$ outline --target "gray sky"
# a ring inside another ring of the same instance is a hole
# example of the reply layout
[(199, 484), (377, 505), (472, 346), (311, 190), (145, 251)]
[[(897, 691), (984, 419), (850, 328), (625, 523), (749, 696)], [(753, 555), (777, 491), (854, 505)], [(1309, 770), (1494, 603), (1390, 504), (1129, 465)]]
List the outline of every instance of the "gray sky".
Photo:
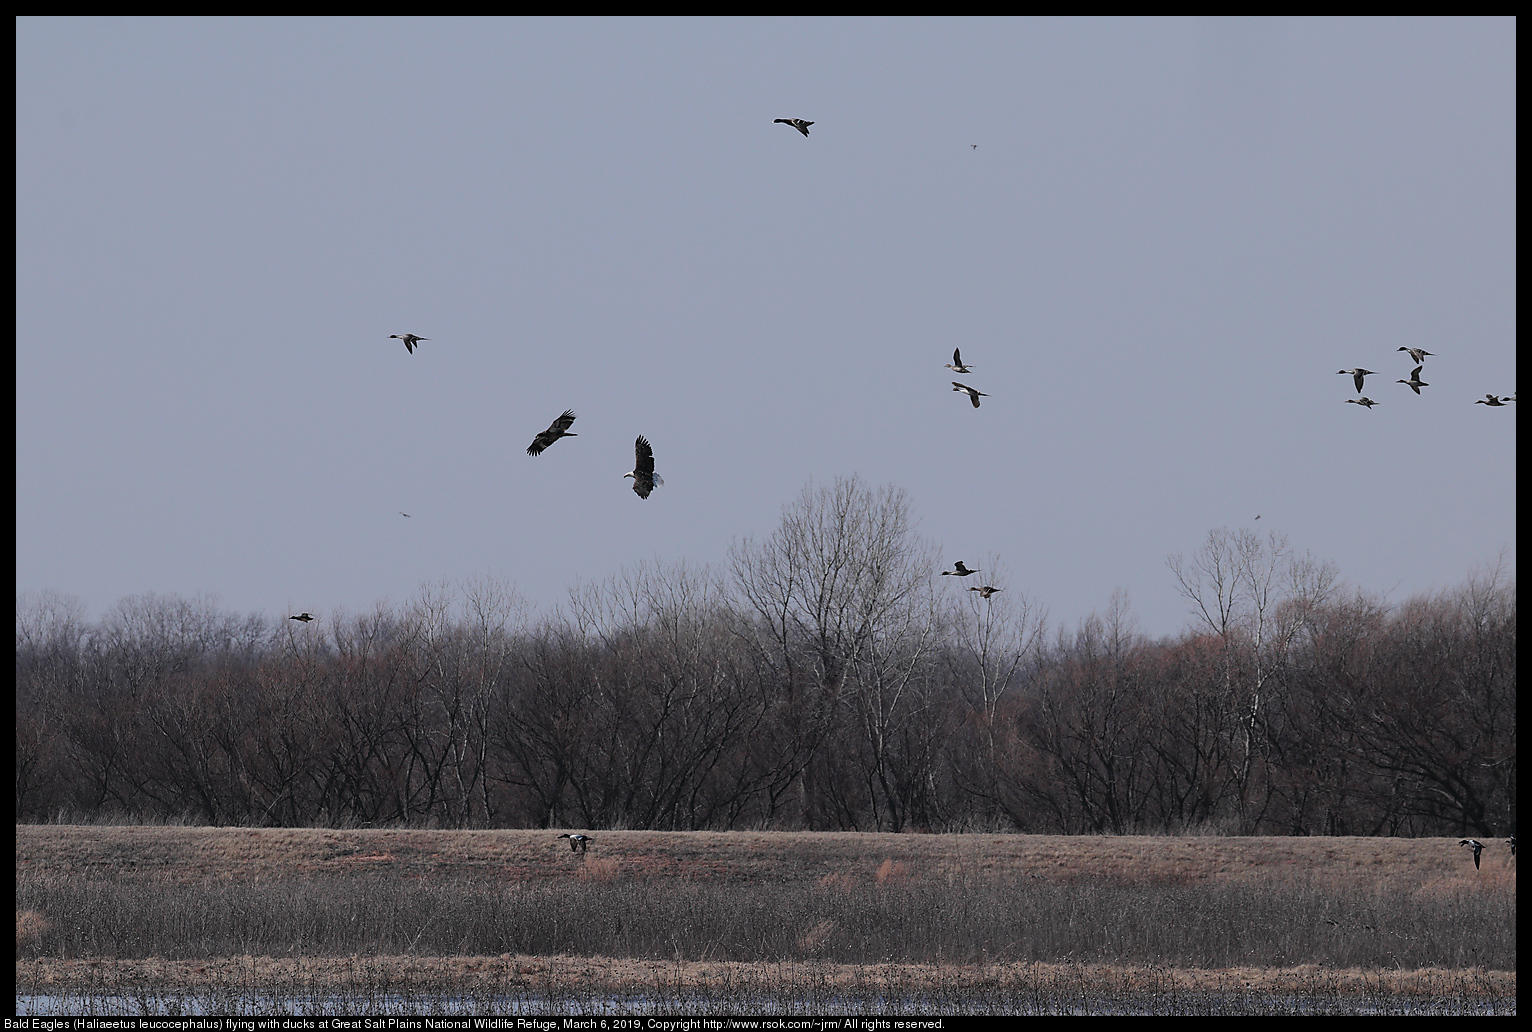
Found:
[[(1165, 559), (1223, 526), (1276, 531), (1359, 587), (1396, 599), (1454, 585), (1502, 552), (1515, 573), (1515, 408), (1472, 404), (1515, 389), (1515, 28), (1512, 20), (851, 20), (23, 19), (18, 22), (17, 588), (77, 594), (94, 617), (129, 593), (211, 593), (236, 611), (358, 610), (411, 598), (423, 582), (495, 576), (550, 612), (573, 586), (652, 560), (723, 566), (732, 539), (769, 534), (805, 486), (847, 474), (907, 489), (922, 534), (950, 561), (999, 555), (1007, 581), (1070, 626), (1124, 588), (1146, 634), (1174, 634), (1190, 622)], [(628, 487), (635, 436), (647, 435), (667, 484), (643, 502)], [(529, 458), (526, 445), (567, 407), (578, 435)], [(953, 346), (975, 370), (959, 379), (989, 394), (978, 411), (950, 388)], [(1414, 367), (1399, 345), (1429, 349), (1421, 396), (1394, 382)], [(1344, 368), (1370, 368), (1364, 409)], [(430, 337), (411, 355), (389, 334)], [(774, 117), (814, 120), (806, 139)]]

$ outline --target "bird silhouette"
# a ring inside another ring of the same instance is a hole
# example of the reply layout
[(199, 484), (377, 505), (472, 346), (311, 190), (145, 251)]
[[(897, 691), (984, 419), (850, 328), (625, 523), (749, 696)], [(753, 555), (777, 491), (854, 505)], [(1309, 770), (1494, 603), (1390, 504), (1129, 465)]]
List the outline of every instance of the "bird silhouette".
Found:
[(537, 435), (527, 449), (529, 455), (536, 456), (552, 444), (562, 437), (579, 435), (567, 431), (577, 417), (573, 411), (566, 409), (561, 415), (553, 421), (547, 429)]
[(1365, 375), (1372, 375), (1376, 372), (1359, 367), (1354, 369), (1346, 369), (1338, 371), (1338, 374), (1349, 374), (1353, 375), (1358, 395), (1363, 391), (1363, 383)]
[(289, 617), (290, 620), (295, 620), (306, 623), (315, 619), (309, 612), (303, 612), (298, 615)]
[(953, 571), (942, 571), (942, 575), (953, 575), (961, 577), (965, 577), (980, 571), (977, 569), (970, 569), (966, 567), (962, 561), (955, 561)]
[(1407, 352), (1413, 361), (1418, 365), (1423, 364), (1424, 357), (1434, 354), (1422, 349), (1418, 349), (1400, 346), (1397, 350)]
[(959, 374), (965, 374), (972, 371), (972, 367), (964, 364), (960, 358), (960, 348), (955, 348), (953, 355), (953, 362), (945, 365), (945, 367), (953, 370)]
[(1465, 839), (1460, 841), (1459, 846), (1472, 846), (1473, 858), (1476, 870), (1480, 868), (1480, 857), (1485, 845), (1474, 839)]
[(571, 851), (584, 853), (588, 851), (590, 840), (589, 836), (582, 834), (576, 834), (564, 833), (558, 836), (560, 839), (568, 839), (570, 843)]
[(1357, 404), (1369, 409), (1378, 403), (1364, 396), (1359, 399), (1346, 399), (1346, 403)]
[(419, 342), (423, 340), (429, 340), (429, 338), (424, 338), (411, 334), (398, 335), (400, 334), (391, 334), (390, 339), (400, 339), (406, 347), (408, 352), (412, 354), (415, 346)]
[(979, 398), (988, 395), (973, 388), (954, 381), (953, 382), (953, 392), (966, 392), (969, 396), (975, 409), (980, 407), (980, 403)]
[(1422, 366), (1417, 366), (1413, 371), (1409, 380), (1400, 379), (1395, 382), (1406, 384), (1418, 395), (1420, 394), (1420, 388), (1429, 384), (1419, 379), (1419, 375), (1422, 370)]
[(773, 124), (780, 123), (787, 124), (801, 132), (805, 137), (810, 136), (808, 126), (815, 124), (813, 121), (807, 121), (795, 118), (791, 119), (778, 118), (774, 120)]
[(976, 591), (980, 593), (982, 599), (989, 599), (992, 594), (1004, 590), (991, 586), (983, 586), (981, 587), (970, 587), (966, 590), (972, 591)]
[(623, 475), (634, 479), (633, 490), (642, 499), (647, 499), (654, 488), (664, 484), (664, 479), (654, 472), (654, 461), (652, 448), (644, 436), (640, 435), (635, 442), (635, 469)]

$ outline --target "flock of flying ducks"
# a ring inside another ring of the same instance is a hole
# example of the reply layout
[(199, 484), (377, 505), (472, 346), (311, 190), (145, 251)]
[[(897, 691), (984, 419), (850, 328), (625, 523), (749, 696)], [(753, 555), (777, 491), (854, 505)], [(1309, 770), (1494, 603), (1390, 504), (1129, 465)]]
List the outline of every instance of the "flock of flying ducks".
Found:
[[(1416, 364), (1408, 380), (1400, 379), (1395, 381), (1410, 387), (1418, 396), (1421, 388), (1430, 385), (1419, 377), (1423, 369), (1424, 358), (1433, 354), (1423, 349), (1400, 346), (1397, 350), (1407, 353)], [(1338, 371), (1338, 375), (1352, 375), (1358, 395), (1362, 394), (1365, 377), (1377, 372), (1360, 367)], [(1486, 394), (1485, 398), (1473, 403), (1495, 407), (1501, 407), (1507, 402), (1516, 402), (1515, 394), (1503, 398), (1492, 394)], [(1357, 404), (1369, 409), (1378, 403), (1370, 398), (1363, 396), (1357, 399), (1346, 399), (1346, 403)]]

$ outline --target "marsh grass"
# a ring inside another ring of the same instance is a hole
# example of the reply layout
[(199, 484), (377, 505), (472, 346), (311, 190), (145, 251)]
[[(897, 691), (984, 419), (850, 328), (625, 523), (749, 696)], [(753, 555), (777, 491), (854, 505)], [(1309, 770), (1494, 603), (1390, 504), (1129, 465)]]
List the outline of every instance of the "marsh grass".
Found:
[(203, 959), (232, 955), (571, 955), (730, 961), (821, 959), (850, 964), (1051, 962), (1153, 964), (1201, 968), (1244, 966), (1427, 967), (1515, 970), (1515, 908), (1505, 894), (1461, 890), (1398, 894), (1325, 885), (1264, 884), (1259, 880), (1189, 885), (1133, 885), (1089, 881), (998, 884), (977, 879), (743, 886), (682, 881), (587, 878), (533, 885), (487, 885), (461, 878), (430, 880), (386, 873), (207, 883), (118, 882), (95, 875), (22, 874), (17, 878), (18, 959), (89, 957)]
[(339, 994), (353, 1014), (448, 1008), (548, 1013), (687, 1011), (720, 1004), (716, 1014), (760, 1010), (811, 1013), (1145, 1013), (1242, 1013), (1246, 996), (1261, 997), (1265, 1013), (1426, 1012), (1446, 998), (1461, 1012), (1515, 1005), (1515, 869), (1505, 861), (1476, 871), (1444, 840), (1093, 839), (1016, 836), (831, 836), (602, 833), (590, 854), (559, 853), (549, 833), (339, 832), (313, 830), (17, 828), (17, 985), (127, 995), (138, 1014), (185, 1006), (213, 1013), (270, 1010), (252, 1001), (281, 999), (300, 1009), (317, 994)]

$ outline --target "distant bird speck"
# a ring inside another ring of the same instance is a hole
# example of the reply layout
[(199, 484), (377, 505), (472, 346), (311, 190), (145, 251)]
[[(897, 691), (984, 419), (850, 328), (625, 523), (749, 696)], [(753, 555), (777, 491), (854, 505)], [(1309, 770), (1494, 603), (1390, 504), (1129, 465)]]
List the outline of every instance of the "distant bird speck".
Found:
[(972, 591), (976, 591), (980, 593), (982, 599), (989, 599), (994, 593), (1004, 590), (991, 586), (983, 586), (981, 587), (970, 587), (966, 590)]
[(309, 612), (303, 612), (298, 615), (289, 617), (290, 620), (295, 620), (306, 623), (315, 619)]
[(411, 334), (397, 335), (399, 334), (391, 334), (390, 339), (400, 339), (406, 347), (408, 352), (412, 354), (415, 346), (420, 341), (430, 339)]
[(1508, 839), (1508, 843), (1511, 854), (1514, 858), (1516, 850), (1516, 837), (1513, 836)]
[(552, 444), (562, 437), (579, 435), (567, 431), (577, 417), (575, 411), (566, 409), (561, 415), (553, 421), (547, 429), (536, 436), (526, 450), (529, 455), (536, 456)]
[(654, 472), (654, 461), (652, 448), (644, 436), (640, 435), (635, 442), (635, 469), (623, 475), (634, 479), (633, 490), (642, 499), (647, 499), (655, 486), (664, 486), (664, 479)]
[(1424, 357), (1434, 354), (1421, 349), (1400, 346), (1397, 350), (1407, 352), (1413, 361), (1418, 365), (1423, 364)]
[(1503, 407), (1505, 403), (1501, 398), (1492, 394), (1486, 394), (1485, 399), (1478, 400), (1473, 403), (1478, 404), (1484, 404), (1491, 407)]
[(980, 571), (977, 569), (970, 569), (966, 567), (962, 561), (955, 561), (953, 571), (941, 571), (942, 575), (953, 575), (961, 577), (965, 577)]
[(1364, 396), (1359, 399), (1346, 399), (1346, 403), (1357, 404), (1366, 408), (1370, 408), (1378, 403), (1369, 398)]
[(816, 123), (796, 118), (791, 119), (778, 118), (774, 120), (773, 124), (780, 123), (787, 124), (800, 132), (806, 137), (810, 135), (808, 127)]
[(1406, 384), (1418, 395), (1420, 394), (1420, 388), (1430, 384), (1420, 380), (1419, 375), (1422, 370), (1422, 366), (1417, 366), (1413, 371), (1409, 380), (1400, 379), (1395, 382)]
[(971, 146), (973, 150), (977, 150), (977, 144), (972, 144)]
[(1258, 515), (1254, 517), (1254, 520), (1258, 520), (1262, 518), (1262, 517), (1259, 513)]
[(411, 514), (401, 511), (400, 510), (400, 515), (408, 518), (412, 518)]
[(1372, 375), (1376, 372), (1359, 367), (1354, 369), (1345, 369), (1338, 371), (1338, 374), (1350, 374), (1354, 376), (1354, 380), (1358, 394), (1361, 394), (1363, 387), (1363, 383), (1365, 375)]
[(953, 362), (949, 363), (944, 366), (960, 374), (966, 374), (972, 371), (972, 367), (963, 363), (960, 356), (960, 348), (955, 348), (953, 355)]
[(953, 390), (956, 392), (966, 392), (969, 396), (975, 409), (980, 407), (979, 397), (989, 396), (988, 395), (973, 388), (957, 382), (953, 381)]
[(1473, 839), (1460, 840), (1459, 846), (1472, 846), (1474, 864), (1477, 870), (1480, 866), (1480, 856), (1483, 849), (1485, 848), (1483, 844)]

